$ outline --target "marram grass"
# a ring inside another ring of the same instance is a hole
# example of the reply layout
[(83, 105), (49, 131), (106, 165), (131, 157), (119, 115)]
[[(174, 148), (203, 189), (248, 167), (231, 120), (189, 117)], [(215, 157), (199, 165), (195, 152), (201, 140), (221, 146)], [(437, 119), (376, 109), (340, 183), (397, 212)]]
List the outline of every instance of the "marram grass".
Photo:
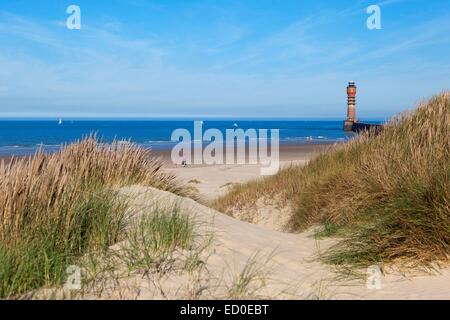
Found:
[(67, 266), (76, 262), (79, 257), (89, 251), (104, 250), (119, 240), (123, 234), (125, 221), (126, 203), (118, 200), (117, 190), (121, 185), (138, 184), (155, 187), (182, 195), (189, 195), (189, 191), (177, 184), (174, 177), (161, 172), (161, 163), (150, 155), (148, 151), (130, 143), (116, 142), (109, 144), (102, 144), (92, 136), (67, 146), (60, 151), (49, 155), (39, 152), (34, 156), (0, 164), (0, 298), (14, 297), (34, 289), (59, 284), (65, 279)]

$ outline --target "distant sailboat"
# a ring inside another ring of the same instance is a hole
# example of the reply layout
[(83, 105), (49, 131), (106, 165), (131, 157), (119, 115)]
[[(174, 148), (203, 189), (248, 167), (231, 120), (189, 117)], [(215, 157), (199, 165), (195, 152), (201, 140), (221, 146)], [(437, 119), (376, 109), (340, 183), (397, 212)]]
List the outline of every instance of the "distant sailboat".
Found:
[(239, 124), (235, 123), (234, 122), (233, 127), (237, 128), (239, 126), (237, 125)]
[(63, 122), (61, 118), (60, 118), (58, 122), (58, 125), (62, 125)]

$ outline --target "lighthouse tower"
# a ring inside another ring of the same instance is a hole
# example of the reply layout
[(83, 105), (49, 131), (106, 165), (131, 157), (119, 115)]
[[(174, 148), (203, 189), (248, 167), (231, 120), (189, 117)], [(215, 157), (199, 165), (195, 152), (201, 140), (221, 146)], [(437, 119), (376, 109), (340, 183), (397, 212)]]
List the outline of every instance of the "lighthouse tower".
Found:
[(347, 131), (352, 131), (353, 125), (356, 121), (356, 98), (357, 88), (354, 81), (350, 81), (347, 87), (347, 94), (348, 98), (347, 103), (347, 118), (344, 122), (344, 130)]

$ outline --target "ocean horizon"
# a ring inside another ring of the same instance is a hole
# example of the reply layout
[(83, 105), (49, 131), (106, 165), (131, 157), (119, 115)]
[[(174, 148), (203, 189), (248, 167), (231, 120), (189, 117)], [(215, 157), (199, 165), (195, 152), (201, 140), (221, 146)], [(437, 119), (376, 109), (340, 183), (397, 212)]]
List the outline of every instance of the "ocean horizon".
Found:
[[(167, 120), (163, 119), (143, 120), (118, 119), (114, 120), (75, 119), (49, 120), (40, 120), (0, 120), (0, 156), (21, 156), (33, 154), (40, 148), (49, 152), (56, 151), (64, 145), (77, 141), (94, 132), (102, 141), (107, 143), (117, 140), (128, 140), (142, 146), (157, 150), (169, 149), (177, 143), (170, 140), (173, 131), (180, 128), (187, 129), (193, 137), (194, 120)], [(343, 132), (343, 122), (339, 120), (266, 120), (259, 119), (251, 120), (203, 120), (203, 131), (212, 128), (218, 129), (223, 133), (228, 129), (280, 129), (280, 144), (321, 142), (326, 143), (341, 142), (352, 138), (355, 134)]]

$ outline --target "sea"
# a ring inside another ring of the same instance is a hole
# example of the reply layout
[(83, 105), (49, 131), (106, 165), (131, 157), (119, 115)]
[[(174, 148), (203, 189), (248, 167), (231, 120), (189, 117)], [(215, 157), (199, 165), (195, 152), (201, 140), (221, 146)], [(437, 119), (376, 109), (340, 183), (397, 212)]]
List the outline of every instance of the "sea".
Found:
[[(21, 156), (33, 154), (40, 148), (49, 152), (53, 152), (66, 145), (81, 139), (91, 134), (96, 134), (99, 139), (106, 143), (116, 140), (128, 140), (147, 148), (155, 150), (169, 149), (179, 142), (171, 141), (173, 131), (177, 129), (187, 129), (194, 138), (194, 120), (83, 120), (57, 119), (55, 120), (0, 120), (0, 156)], [(218, 129), (225, 135), (226, 129), (279, 129), (280, 144), (293, 144), (317, 142), (329, 143), (345, 141), (352, 138), (355, 134), (343, 132), (343, 121), (281, 120), (202, 120), (203, 133), (210, 128)]]

